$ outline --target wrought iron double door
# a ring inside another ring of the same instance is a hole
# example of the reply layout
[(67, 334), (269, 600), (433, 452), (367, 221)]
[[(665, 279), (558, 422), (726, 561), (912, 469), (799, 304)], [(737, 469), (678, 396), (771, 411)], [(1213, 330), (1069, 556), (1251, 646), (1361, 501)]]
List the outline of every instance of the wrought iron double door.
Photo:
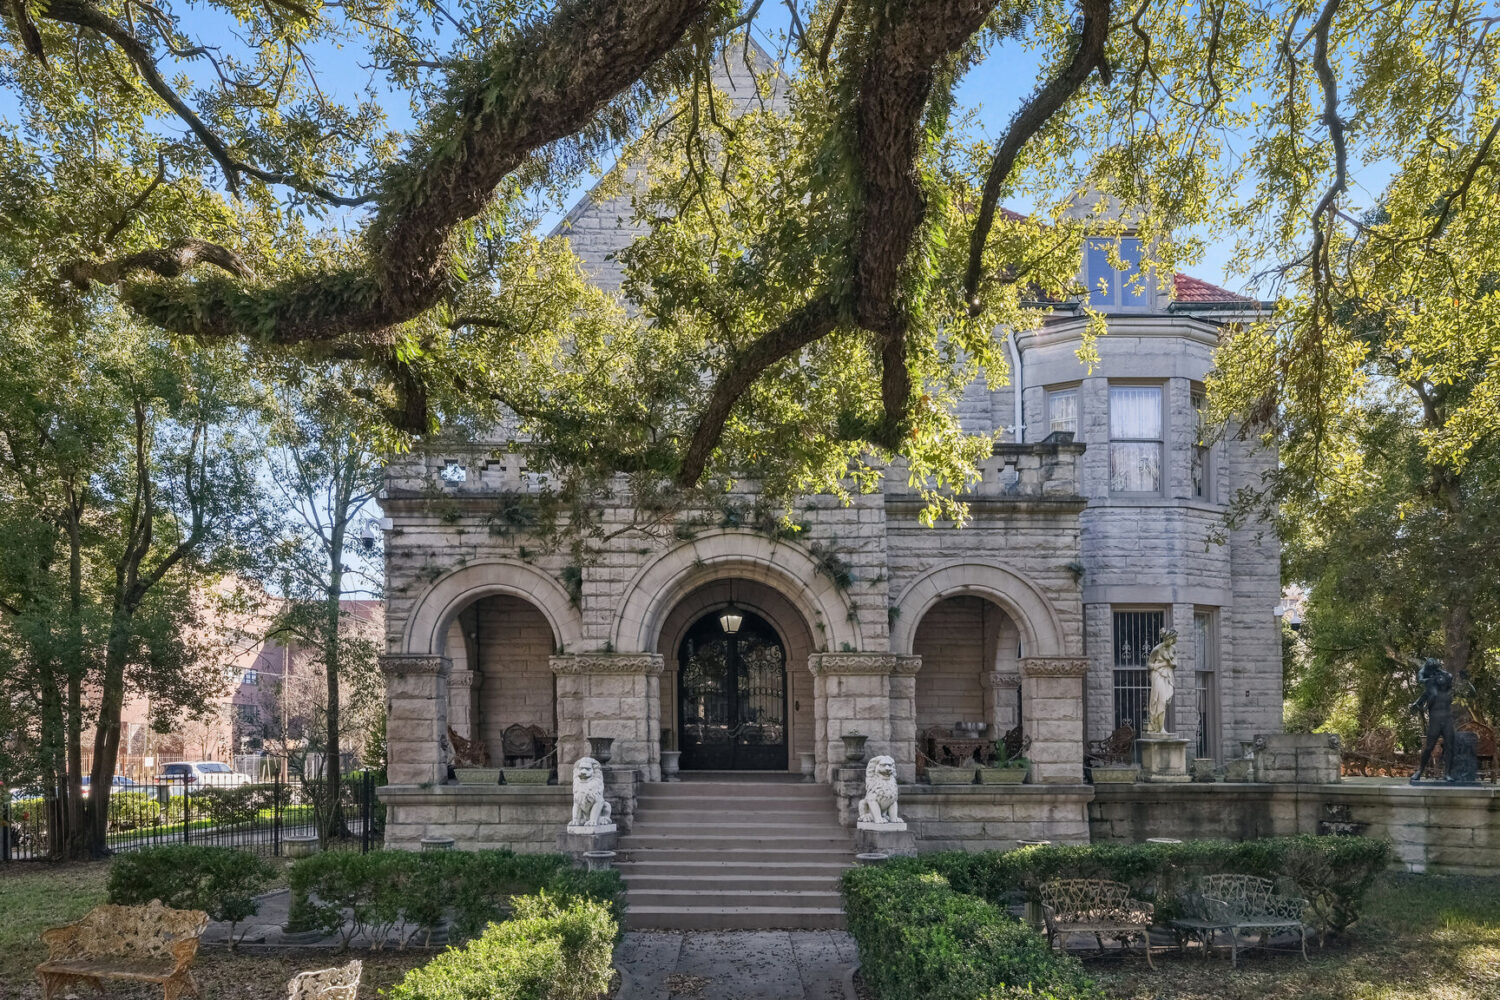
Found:
[(785, 651), (774, 630), (760, 617), (747, 612), (734, 635), (723, 632), (716, 612), (695, 623), (680, 647), (678, 685), (681, 768), (701, 770), (785, 770), (787, 766), (786, 684)]

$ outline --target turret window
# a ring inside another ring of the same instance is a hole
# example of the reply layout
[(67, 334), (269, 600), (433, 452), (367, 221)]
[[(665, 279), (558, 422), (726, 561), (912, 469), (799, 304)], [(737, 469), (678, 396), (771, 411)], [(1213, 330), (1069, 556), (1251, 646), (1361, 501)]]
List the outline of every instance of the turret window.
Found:
[(1144, 309), (1150, 305), (1146, 275), (1142, 273), (1143, 244), (1139, 238), (1124, 237), (1118, 240), (1118, 257), (1125, 266), (1124, 270), (1117, 269), (1110, 261), (1110, 251), (1116, 247), (1116, 240), (1097, 238), (1087, 240), (1085, 248), (1085, 274), (1088, 291), (1088, 305), (1101, 310)]
[(1162, 468), (1162, 390), (1160, 386), (1127, 386), (1110, 386), (1110, 488), (1112, 493), (1160, 493)]
[(1047, 412), (1048, 434), (1063, 431), (1076, 435), (1078, 431), (1078, 391), (1075, 387), (1070, 389), (1052, 390), (1047, 393)]

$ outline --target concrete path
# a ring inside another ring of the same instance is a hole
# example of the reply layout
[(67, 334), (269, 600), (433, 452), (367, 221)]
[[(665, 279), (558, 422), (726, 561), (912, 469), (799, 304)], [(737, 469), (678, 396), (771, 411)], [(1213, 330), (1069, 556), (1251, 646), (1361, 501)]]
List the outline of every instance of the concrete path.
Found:
[(857, 961), (854, 940), (843, 931), (751, 931), (679, 932), (628, 931), (616, 952), (615, 963), (626, 975), (617, 1000), (856, 1000), (845, 992), (849, 971)]

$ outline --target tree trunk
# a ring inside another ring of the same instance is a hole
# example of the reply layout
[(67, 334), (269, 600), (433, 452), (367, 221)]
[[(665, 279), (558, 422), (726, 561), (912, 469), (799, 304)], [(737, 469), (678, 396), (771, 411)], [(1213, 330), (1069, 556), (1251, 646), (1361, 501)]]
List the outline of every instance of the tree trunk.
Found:
[[(82, 550), (81, 527), (82, 505), (70, 483), (66, 516), (66, 528), (69, 544), (69, 613), (66, 670), (66, 706), (64, 714), (66, 729), (66, 782), (60, 812), (64, 820), (61, 830), (62, 836), (53, 838), (62, 843), (62, 856), (80, 860), (92, 856), (86, 818), (86, 802), (83, 796), (81, 744), (83, 717), (82, 691), (86, 673), (82, 613)], [(97, 784), (91, 791), (98, 792)]]

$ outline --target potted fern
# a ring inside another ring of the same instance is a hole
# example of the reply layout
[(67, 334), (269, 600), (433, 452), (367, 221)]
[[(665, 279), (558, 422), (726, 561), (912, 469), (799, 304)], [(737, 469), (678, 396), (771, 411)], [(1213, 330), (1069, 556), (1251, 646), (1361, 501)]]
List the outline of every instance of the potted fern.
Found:
[(489, 766), (489, 755), (484, 742), (480, 740), (466, 740), (450, 728), (448, 732), (449, 741), (453, 748), (454, 776), (461, 785), (494, 785), (499, 783), (501, 768)]
[(1020, 784), (1024, 782), (1029, 772), (1030, 762), (1018, 748), (1014, 756), (1004, 740), (996, 740), (993, 745), (995, 752), (994, 761), (979, 770), (978, 774), (981, 784)]

